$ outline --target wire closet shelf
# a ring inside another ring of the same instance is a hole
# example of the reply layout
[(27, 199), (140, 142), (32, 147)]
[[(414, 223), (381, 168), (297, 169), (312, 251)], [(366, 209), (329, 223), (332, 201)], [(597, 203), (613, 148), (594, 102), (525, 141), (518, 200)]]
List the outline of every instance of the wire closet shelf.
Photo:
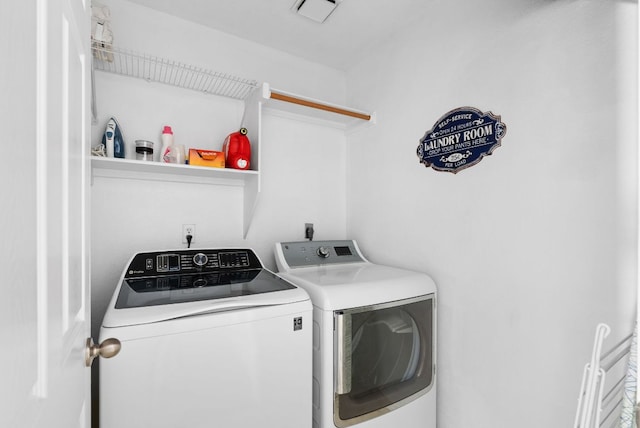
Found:
[(118, 74), (130, 77), (140, 78), (150, 82), (157, 82), (179, 87), (240, 100), (245, 100), (258, 85), (257, 81), (243, 78), (190, 65), (175, 61), (110, 46), (101, 46), (95, 43), (92, 47), (93, 59), (93, 69), (106, 72)]

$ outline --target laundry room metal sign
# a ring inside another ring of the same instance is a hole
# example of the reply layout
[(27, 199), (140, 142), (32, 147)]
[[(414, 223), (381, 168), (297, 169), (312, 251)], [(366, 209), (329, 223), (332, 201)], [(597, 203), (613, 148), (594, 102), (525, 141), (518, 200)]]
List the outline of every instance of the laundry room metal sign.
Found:
[(501, 120), (501, 116), (495, 115), (491, 112), (484, 112), (472, 107), (461, 107), (448, 112), (440, 118), (430, 130), (426, 132), (417, 149), (417, 154), (421, 163), (436, 170), (456, 173), (480, 162), (484, 156), (492, 154), (493, 150), (501, 145), (501, 140), (506, 132), (506, 126)]

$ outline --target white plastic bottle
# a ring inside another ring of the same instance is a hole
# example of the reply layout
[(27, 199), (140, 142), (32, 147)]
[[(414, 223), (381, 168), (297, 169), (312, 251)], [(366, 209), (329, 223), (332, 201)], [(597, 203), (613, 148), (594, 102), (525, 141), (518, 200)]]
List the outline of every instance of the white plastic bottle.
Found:
[(185, 162), (185, 149), (184, 145), (178, 144), (173, 144), (170, 149), (171, 153), (171, 162), (179, 164), (184, 164)]
[(159, 161), (165, 163), (170, 163), (170, 157), (171, 147), (173, 144), (173, 132), (170, 126), (164, 126), (161, 139), (162, 141), (162, 147), (160, 153), (160, 157)]

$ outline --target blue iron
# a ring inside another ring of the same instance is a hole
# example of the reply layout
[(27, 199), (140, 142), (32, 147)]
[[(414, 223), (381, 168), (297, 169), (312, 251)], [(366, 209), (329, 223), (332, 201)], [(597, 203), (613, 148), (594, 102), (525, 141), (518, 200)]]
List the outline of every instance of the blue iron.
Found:
[(102, 144), (105, 149), (107, 157), (125, 158), (125, 145), (121, 130), (119, 125), (115, 118), (112, 117), (107, 123), (102, 140)]

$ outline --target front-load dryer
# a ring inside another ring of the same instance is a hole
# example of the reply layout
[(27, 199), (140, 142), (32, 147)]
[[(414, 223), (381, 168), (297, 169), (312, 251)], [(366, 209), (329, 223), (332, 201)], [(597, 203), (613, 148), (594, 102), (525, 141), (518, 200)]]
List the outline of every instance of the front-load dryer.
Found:
[(124, 270), (104, 318), (99, 340), (113, 337), (121, 341), (120, 354), (100, 361), (100, 428), (201, 428), (220, 427), (249, 428), (264, 427), (311, 428), (312, 412), (312, 306), (307, 293), (264, 268), (251, 249), (210, 249), (137, 253)]
[(313, 307), (313, 412), (314, 428), (340, 428), (355, 425), (359, 428), (436, 428), (436, 287), (432, 279), (426, 274), (371, 263), (365, 259), (354, 240), (336, 241), (277, 242), (275, 252), (279, 275), (306, 290), (310, 294)]

